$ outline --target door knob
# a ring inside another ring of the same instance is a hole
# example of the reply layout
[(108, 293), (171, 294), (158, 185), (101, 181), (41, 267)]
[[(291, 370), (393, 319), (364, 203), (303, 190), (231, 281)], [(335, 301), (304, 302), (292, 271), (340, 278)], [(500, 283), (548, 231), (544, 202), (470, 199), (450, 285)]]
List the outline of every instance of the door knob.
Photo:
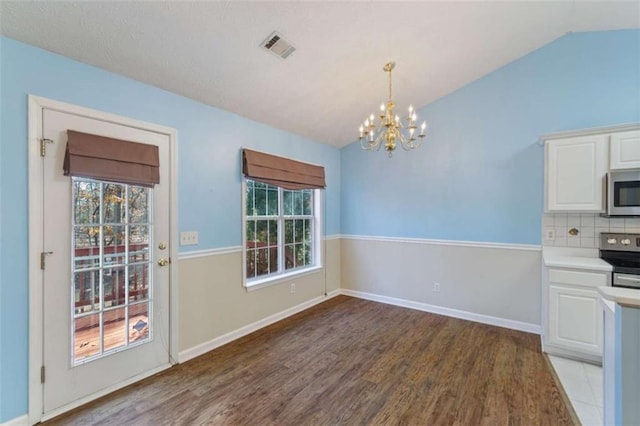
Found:
[(169, 260), (164, 258), (162, 258), (158, 260), (158, 265), (162, 267), (167, 266), (169, 264)]

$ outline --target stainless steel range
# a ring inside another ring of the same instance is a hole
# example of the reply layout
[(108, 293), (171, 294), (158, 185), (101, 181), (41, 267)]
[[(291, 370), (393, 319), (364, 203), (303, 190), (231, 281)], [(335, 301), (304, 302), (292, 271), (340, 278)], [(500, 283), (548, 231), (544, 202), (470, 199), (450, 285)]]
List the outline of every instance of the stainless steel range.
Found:
[(613, 274), (612, 285), (622, 287), (635, 288), (640, 289), (640, 234), (632, 234), (602, 233), (600, 241), (600, 258), (604, 260), (613, 266)]

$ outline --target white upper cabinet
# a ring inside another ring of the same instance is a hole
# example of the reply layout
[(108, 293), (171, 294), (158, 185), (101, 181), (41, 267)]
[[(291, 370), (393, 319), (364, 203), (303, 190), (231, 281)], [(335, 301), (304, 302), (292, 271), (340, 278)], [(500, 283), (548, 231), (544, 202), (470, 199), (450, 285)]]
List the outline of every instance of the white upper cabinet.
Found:
[(604, 198), (604, 181), (608, 168), (609, 134), (591, 135), (557, 139), (548, 139), (545, 143), (545, 158), (546, 211), (603, 212), (605, 207)]
[(621, 169), (625, 169), (640, 168), (640, 130), (633, 131), (621, 132), (611, 134), (610, 151), (610, 169), (614, 170)]

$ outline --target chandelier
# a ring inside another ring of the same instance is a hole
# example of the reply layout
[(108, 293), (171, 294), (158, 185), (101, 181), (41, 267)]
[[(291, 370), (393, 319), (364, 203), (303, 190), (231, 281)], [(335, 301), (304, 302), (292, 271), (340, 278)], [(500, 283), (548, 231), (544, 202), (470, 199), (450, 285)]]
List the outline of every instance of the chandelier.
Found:
[(408, 115), (405, 120), (406, 124), (403, 123), (398, 115), (394, 115), (394, 104), (392, 100), (392, 84), (391, 73), (395, 66), (395, 62), (388, 62), (382, 69), (388, 73), (389, 86), (389, 96), (386, 105), (383, 102), (380, 107), (380, 120), (376, 126), (374, 114), (370, 115), (359, 128), (359, 139), (363, 149), (373, 151), (378, 151), (382, 145), (389, 155), (391, 157), (399, 142), (403, 149), (408, 151), (417, 148), (422, 144), (427, 126), (426, 121), (422, 123), (419, 135), (417, 131), (416, 121), (417, 117), (412, 105), (408, 107)]

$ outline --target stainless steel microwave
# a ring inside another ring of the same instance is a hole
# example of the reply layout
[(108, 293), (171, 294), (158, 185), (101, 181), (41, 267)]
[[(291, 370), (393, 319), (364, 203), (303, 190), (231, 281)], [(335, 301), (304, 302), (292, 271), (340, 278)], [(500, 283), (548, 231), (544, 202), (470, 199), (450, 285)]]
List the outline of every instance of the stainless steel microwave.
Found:
[(606, 216), (640, 216), (640, 169), (629, 169), (631, 170), (612, 171), (607, 174), (607, 209)]

